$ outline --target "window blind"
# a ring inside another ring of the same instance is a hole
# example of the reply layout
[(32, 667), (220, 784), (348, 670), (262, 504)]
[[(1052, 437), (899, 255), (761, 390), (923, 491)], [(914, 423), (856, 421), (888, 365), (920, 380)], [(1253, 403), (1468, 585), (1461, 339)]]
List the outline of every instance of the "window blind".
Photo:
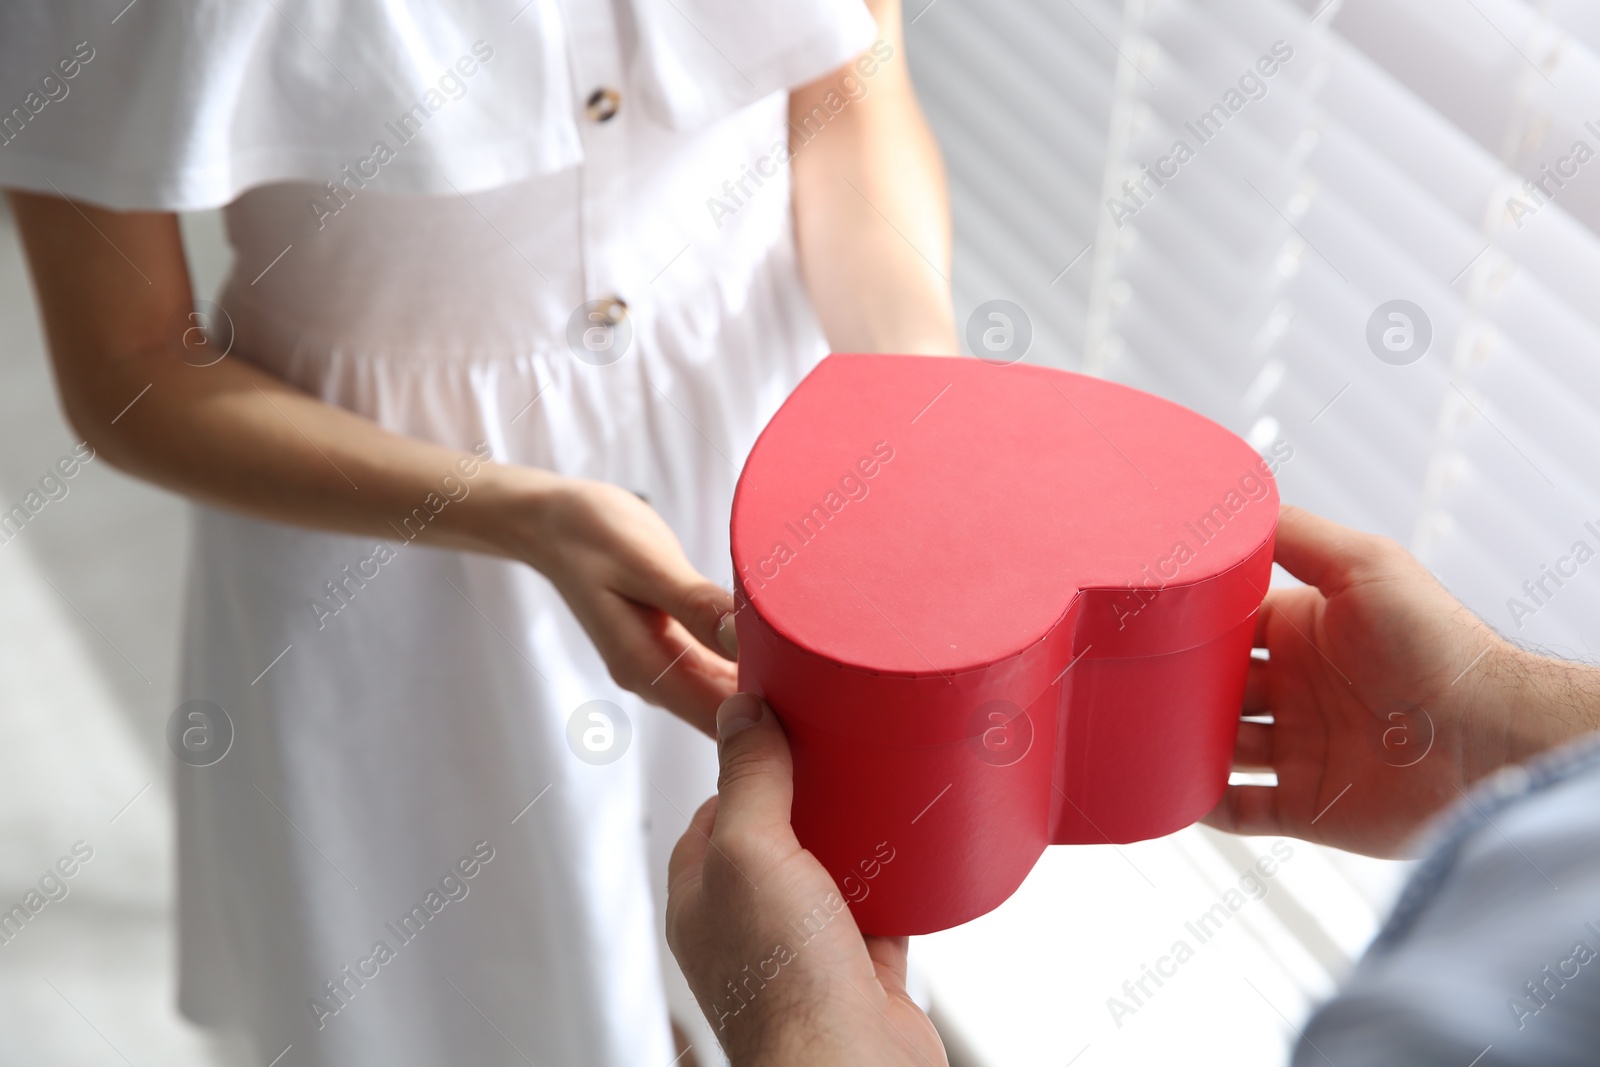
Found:
[[(1004, 298), (1024, 308), (1036, 331), (1028, 359), (1111, 377), (1188, 404), (1265, 448), (1281, 438), (1295, 449), (1278, 474), (1283, 499), (1407, 543), (1466, 604), (1516, 642), (1588, 658), (1600, 613), (1600, 201), (1600, 8), (1573, 0), (1136, 0), (1123, 3), (940, 0), (908, 9), (911, 67), (952, 169), (958, 313)], [(1020, 894), (992, 916), (918, 944), (943, 1020), (979, 1063), (1283, 1063), (1302, 1017), (1328, 992), (1370, 936), (1402, 869), (1298, 843), (1265, 893), (1127, 1015), (1110, 1004), (1187, 934), (1185, 926), (1271, 845), (1197, 830), (1124, 848), (1052, 849)]]

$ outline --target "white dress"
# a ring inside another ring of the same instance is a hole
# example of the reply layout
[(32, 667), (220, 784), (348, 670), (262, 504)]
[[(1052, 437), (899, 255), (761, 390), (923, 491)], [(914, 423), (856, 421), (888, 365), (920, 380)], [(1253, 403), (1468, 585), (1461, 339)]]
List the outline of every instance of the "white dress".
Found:
[[(24, 99), (37, 65), (65, 84), (0, 151), (0, 182), (125, 207), (180, 209), (223, 203), (237, 261), (212, 332), (232, 335), (231, 354), (393, 431), (639, 491), (665, 517), (702, 573), (728, 582), (727, 512), (737, 471), (764, 420), (826, 349), (794, 260), (787, 167), (771, 162), (787, 135), (785, 86), (822, 75), (872, 42), (872, 23), (856, 0), (807, 6), (753, 2), (542, 0), (439, 10), (421, 3), (138, 4), (117, 16), (62, 11), (40, 1), (0, 13), (0, 93)], [(666, 852), (715, 782), (713, 746), (679, 723), (619, 691), (561, 598), (529, 567), (406, 540), (473, 480), (440, 470), (438, 488), (388, 540), (323, 534), (196, 506), (182, 700), (214, 701), (233, 724), (231, 748), (210, 767), (174, 763), (179, 804), (181, 1008), (198, 1022), (247, 1028), (264, 1062), (298, 1065), (667, 1065), (673, 1058), (665, 1000), (686, 1020), (695, 1010), (658, 935)], [(621, 706), (620, 759), (585, 760), (568, 720), (592, 699)], [(626, 303), (617, 328), (573, 314), (590, 301)], [(82, 39), (94, 54), (68, 79), (54, 64)], [(385, 125), (408, 113), (419, 130)]]

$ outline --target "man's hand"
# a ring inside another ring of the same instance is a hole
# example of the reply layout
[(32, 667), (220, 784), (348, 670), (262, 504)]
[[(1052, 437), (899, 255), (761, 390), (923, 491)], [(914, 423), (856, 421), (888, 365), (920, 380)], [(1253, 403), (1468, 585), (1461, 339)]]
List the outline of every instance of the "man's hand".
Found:
[(718, 794), (701, 807), (673, 852), (669, 866), (667, 941), (734, 1067), (871, 1064), (875, 1067), (939, 1067), (947, 1062), (936, 1030), (905, 992), (906, 938), (863, 938), (838, 888), (824, 868), (800, 846), (791, 829), (792, 773), (789, 750), (780, 724), (760, 700), (746, 693), (725, 700), (717, 714), (721, 767)]
[(1387, 539), (1354, 531), (1293, 507), (1284, 507), (1277, 535), (1276, 561), (1308, 585), (1269, 592), (1258, 616), (1255, 645), (1267, 649), (1269, 659), (1252, 661), (1243, 704), (1244, 716), (1272, 716), (1272, 723), (1241, 722), (1234, 767), (1241, 771), (1275, 770), (1277, 786), (1232, 786), (1205, 822), (1217, 828), (1250, 834), (1286, 834), (1370, 855), (1395, 857), (1425, 819), (1460, 797), (1472, 781), (1595, 728), (1600, 672), (1535, 656), (1513, 647), (1456, 600), (1402, 547)]

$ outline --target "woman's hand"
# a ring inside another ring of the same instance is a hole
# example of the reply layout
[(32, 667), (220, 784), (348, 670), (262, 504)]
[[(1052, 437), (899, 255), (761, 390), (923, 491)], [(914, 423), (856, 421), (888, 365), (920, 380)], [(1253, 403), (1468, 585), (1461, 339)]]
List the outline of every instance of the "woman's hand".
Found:
[(670, 528), (646, 502), (627, 490), (602, 482), (558, 477), (539, 493), (529, 521), (519, 529), (523, 557), (554, 584), (588, 633), (617, 684), (652, 703), (662, 706), (712, 736), (717, 707), (736, 687), (733, 596), (695, 571)]
[(1256, 645), (1268, 650), (1268, 659), (1252, 661), (1243, 704), (1245, 716), (1273, 716), (1270, 724), (1242, 721), (1234, 758), (1237, 771), (1276, 771), (1277, 786), (1233, 786), (1205, 821), (1220, 829), (1253, 834), (1286, 834), (1370, 855), (1394, 857), (1427, 817), (1460, 798), (1471, 783), (1507, 764), (1519, 762), (1596, 727), (1600, 672), (1535, 656), (1509, 644), (1447, 592), (1415, 558), (1389, 539), (1357, 532), (1297, 508), (1285, 507), (1277, 533), (1276, 561), (1308, 586), (1270, 591), (1257, 620)]
[[(117, 212), (47, 196), (7, 193), (26, 248), (64, 407), (77, 430), (109, 463), (197, 500), (279, 522), (385, 539), (395, 537), (394, 517), (407, 515), (466, 464), (478, 471), (481, 457), (395, 433), (300, 391), (240, 358), (190, 363), (185, 345), (194, 304), (176, 215), (158, 212)], [(595, 642), (619, 683), (710, 733), (715, 707), (734, 689), (735, 667), (719, 655), (718, 624), (733, 608), (732, 597), (693, 571), (669, 528), (646, 504), (622, 489), (507, 464), (487, 463), (473, 478), (473, 488), (428, 525), (425, 544), (519, 559), (550, 576)]]

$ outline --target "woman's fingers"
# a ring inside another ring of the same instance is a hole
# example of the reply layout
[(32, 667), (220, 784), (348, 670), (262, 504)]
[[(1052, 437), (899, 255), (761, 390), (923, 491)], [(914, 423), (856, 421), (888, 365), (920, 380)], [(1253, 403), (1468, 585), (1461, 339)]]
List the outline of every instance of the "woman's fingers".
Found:
[(646, 701), (665, 708), (712, 737), (716, 707), (736, 690), (737, 668), (733, 663), (705, 649), (679, 621), (659, 610), (604, 591), (594, 603), (594, 617), (585, 623), (615, 682)]
[(669, 663), (647, 692), (638, 694), (648, 700), (661, 705), (709, 736), (715, 737), (715, 712), (719, 704), (737, 691), (737, 668), (731, 663), (694, 643), (674, 662)]
[(695, 580), (679, 587), (670, 597), (671, 603), (660, 605), (676, 619), (704, 646), (719, 653), (725, 658), (731, 660), (737, 657), (737, 643), (731, 627), (731, 619), (735, 610), (734, 599), (730, 592), (696, 574)]
[(667, 522), (644, 499), (606, 485), (614, 500), (600, 535), (607, 543), (611, 564), (600, 579), (605, 586), (638, 603), (665, 611), (694, 635), (694, 640), (730, 659), (738, 655), (738, 644), (722, 621), (734, 611), (733, 594), (696, 570)]
[(729, 659), (736, 658), (737, 646), (730, 626), (723, 624), (736, 608), (733, 595), (697, 572), (673, 541), (669, 551), (663, 549), (648, 562), (617, 576), (615, 589), (620, 595), (664, 612), (679, 622), (702, 645)]
[(737, 657), (737, 644), (730, 625), (725, 625), (724, 620), (730, 620), (735, 610), (734, 598), (730, 593), (696, 573), (685, 564), (687, 574), (664, 578), (658, 582), (632, 590), (618, 590), (625, 595), (664, 612), (679, 622), (698, 643), (730, 660)]

